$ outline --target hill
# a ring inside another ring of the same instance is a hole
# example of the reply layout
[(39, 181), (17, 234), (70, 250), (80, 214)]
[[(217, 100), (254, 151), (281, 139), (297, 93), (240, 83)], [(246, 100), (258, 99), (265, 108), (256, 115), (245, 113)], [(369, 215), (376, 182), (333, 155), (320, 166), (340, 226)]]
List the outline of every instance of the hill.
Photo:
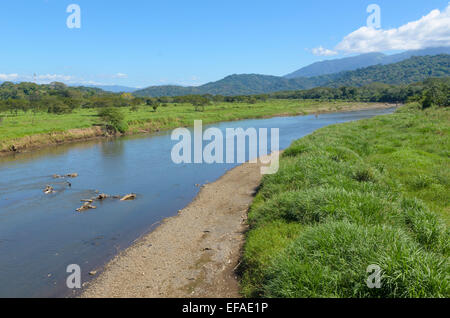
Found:
[(442, 54), (443, 55), (413, 57), (401, 62), (385, 65), (378, 65), (351, 71), (342, 72), (334, 74), (307, 78), (306, 77), (290, 79), (282, 77), (265, 75), (251, 74), (232, 75), (218, 81), (195, 87), (169, 86), (154, 86), (135, 91), (134, 95), (142, 97), (181, 96), (195, 94), (206, 94), (230, 96), (237, 95), (244, 95), (261, 94), (282, 91), (306, 89), (317, 87), (361, 86), (372, 83), (377, 82), (389, 84), (406, 84), (425, 80), (430, 77), (442, 77), (449, 76), (450, 72), (450, 55)]
[(142, 97), (177, 96), (197, 94), (202, 95), (206, 94), (230, 96), (237, 95), (247, 95), (264, 93), (269, 92), (274, 92), (282, 90), (290, 90), (310, 88), (314, 86), (314, 82), (307, 78), (295, 79), (288, 79), (276, 76), (253, 74), (234, 74), (215, 82), (211, 82), (204, 85), (195, 87), (193, 86), (188, 87), (178, 86), (153, 86), (140, 90), (134, 92), (134, 95)]
[(302, 68), (296, 71), (286, 75), (283, 77), (288, 78), (311, 77), (342, 72), (343, 71), (348, 71), (366, 67), (378, 64), (381, 64), (386, 55), (382, 53), (370, 53), (366, 54), (363, 54), (356, 56), (317, 62)]
[(131, 93), (137, 90), (137, 88), (130, 87), (117, 85), (87, 85), (87, 87), (99, 88), (100, 89), (107, 92), (120, 93)]
[(415, 56), (401, 62), (385, 65), (378, 65), (352, 71), (345, 72), (313, 78), (316, 83), (327, 82), (326, 86), (330, 87), (349, 86), (361, 86), (376, 82), (388, 84), (407, 84), (422, 81), (431, 77), (442, 77), (449, 76), (450, 70), (450, 55), (443, 54), (434, 56)]
[(53, 82), (49, 84), (38, 84), (30, 82), (22, 82), (18, 83), (8, 82), (4, 82), (0, 84), (0, 100), (15, 99), (35, 99), (44, 96), (59, 96), (63, 98), (80, 98), (103, 95), (107, 93), (97, 87), (75, 86), (67, 86), (66, 84), (59, 82)]

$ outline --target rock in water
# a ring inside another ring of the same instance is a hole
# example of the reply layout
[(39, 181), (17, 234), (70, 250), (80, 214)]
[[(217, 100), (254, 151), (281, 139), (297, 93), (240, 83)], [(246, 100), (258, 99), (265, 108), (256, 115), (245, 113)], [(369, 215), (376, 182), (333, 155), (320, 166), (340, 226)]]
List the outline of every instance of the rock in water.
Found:
[(89, 209), (96, 209), (96, 206), (91, 205), (89, 202), (86, 202), (84, 205), (76, 210), (77, 212), (81, 212), (85, 211)]
[(99, 194), (96, 199), (101, 201), (102, 200), (109, 198), (110, 196), (106, 194), (102, 193), (103, 194)]
[(136, 198), (136, 194), (130, 194), (126, 195), (120, 199), (120, 201), (124, 201), (137, 199)]
[(53, 187), (49, 185), (48, 184), (44, 190), (44, 193), (47, 194), (53, 193), (54, 191)]

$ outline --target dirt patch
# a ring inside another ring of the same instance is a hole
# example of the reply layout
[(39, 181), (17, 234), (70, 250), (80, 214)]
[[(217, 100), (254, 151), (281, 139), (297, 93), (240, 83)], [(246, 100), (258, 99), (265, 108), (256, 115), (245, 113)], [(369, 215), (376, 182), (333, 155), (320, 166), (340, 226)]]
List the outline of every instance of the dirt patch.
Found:
[(203, 187), (196, 199), (176, 216), (165, 220), (157, 229), (117, 256), (107, 265), (101, 275), (85, 287), (81, 297), (218, 297), (222, 298), (233, 297), (240, 297), (238, 281), (235, 274), (244, 240), (244, 233), (247, 228), (246, 222), (248, 209), (253, 199), (261, 180), (260, 165), (247, 163), (229, 171), (217, 181)]

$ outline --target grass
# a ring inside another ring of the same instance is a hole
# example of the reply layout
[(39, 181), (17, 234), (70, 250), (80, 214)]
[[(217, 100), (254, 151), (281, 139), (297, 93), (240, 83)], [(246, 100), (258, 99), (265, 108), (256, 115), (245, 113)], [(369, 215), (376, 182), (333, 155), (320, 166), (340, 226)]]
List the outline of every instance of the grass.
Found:
[[(338, 102), (324, 102), (289, 100), (270, 100), (253, 104), (237, 103), (219, 103), (205, 107), (205, 112), (195, 112), (193, 105), (183, 104), (169, 104), (158, 108), (157, 112), (153, 111), (151, 107), (140, 106), (136, 112), (127, 107), (121, 109), (124, 114), (131, 133), (148, 132), (170, 129), (183, 126), (192, 126), (194, 120), (203, 120), (205, 124), (217, 122), (253, 118), (259, 118), (280, 115), (298, 115), (316, 112), (347, 110), (370, 106), (369, 104)], [(44, 113), (19, 112), (17, 116), (8, 113), (0, 114), (3, 119), (0, 123), (0, 151), (8, 149), (12, 145), (21, 145), (20, 139), (27, 137), (53, 133), (57, 134), (76, 129), (86, 129), (101, 124), (101, 119), (97, 116), (98, 110), (94, 109), (76, 109), (73, 113), (60, 115)], [(44, 142), (48, 136), (46, 135), (41, 138), (35, 138), (35, 143)], [(64, 142), (65, 135), (61, 135), (57, 142)]]
[[(283, 153), (278, 174), (264, 176), (260, 190), (250, 210), (249, 217), (250, 226), (242, 259), (242, 293), (248, 297), (449, 297), (450, 212), (450, 145), (448, 135), (450, 131), (450, 109), (430, 109), (423, 112), (412, 105), (399, 109), (395, 114), (323, 128), (304, 138), (296, 141)], [(372, 290), (366, 286), (367, 268), (372, 263), (382, 268), (382, 288)]]

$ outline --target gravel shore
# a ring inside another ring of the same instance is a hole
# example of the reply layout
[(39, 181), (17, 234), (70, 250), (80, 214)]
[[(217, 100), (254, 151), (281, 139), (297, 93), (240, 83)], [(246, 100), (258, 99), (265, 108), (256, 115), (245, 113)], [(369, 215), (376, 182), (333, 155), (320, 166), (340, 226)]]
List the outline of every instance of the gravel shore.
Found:
[(167, 219), (154, 231), (145, 236), (132, 246), (121, 253), (108, 263), (102, 273), (84, 288), (81, 297), (218, 297), (222, 298), (233, 297), (240, 297), (238, 282), (235, 274), (244, 240), (244, 234), (247, 228), (246, 222), (248, 209), (253, 199), (261, 180), (260, 164), (246, 163), (229, 171), (216, 182), (205, 185), (193, 202), (175, 216)]

